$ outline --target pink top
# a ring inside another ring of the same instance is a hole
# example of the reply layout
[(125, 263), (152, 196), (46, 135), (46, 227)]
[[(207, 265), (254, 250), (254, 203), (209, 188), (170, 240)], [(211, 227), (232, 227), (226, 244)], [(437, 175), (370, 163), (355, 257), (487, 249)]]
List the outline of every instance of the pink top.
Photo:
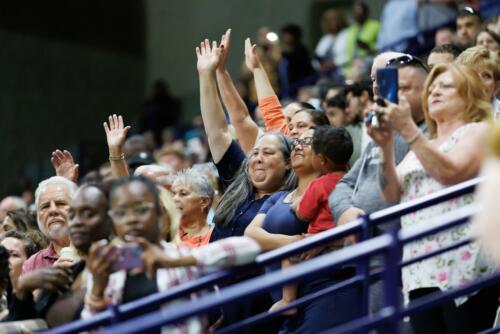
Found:
[(24, 262), (22, 270), (22, 275), (36, 270), (45, 268), (50, 267), (59, 259), (59, 255), (55, 252), (52, 241), (47, 248), (41, 250), (34, 254)]

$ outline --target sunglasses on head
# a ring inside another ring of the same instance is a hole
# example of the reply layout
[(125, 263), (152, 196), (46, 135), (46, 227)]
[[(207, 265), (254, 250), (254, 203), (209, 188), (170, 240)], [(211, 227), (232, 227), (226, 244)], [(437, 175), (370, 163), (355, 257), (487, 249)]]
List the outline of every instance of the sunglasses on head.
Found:
[(388, 66), (395, 66), (397, 67), (403, 65), (415, 65), (419, 66), (425, 70), (426, 72), (430, 72), (428, 67), (423, 61), (416, 57), (406, 54), (408, 55), (403, 55), (389, 60), (386, 64), (386, 68)]
[(477, 11), (471, 7), (467, 6), (463, 7), (460, 11), (460, 13), (465, 14), (475, 15), (479, 15), (478, 11)]

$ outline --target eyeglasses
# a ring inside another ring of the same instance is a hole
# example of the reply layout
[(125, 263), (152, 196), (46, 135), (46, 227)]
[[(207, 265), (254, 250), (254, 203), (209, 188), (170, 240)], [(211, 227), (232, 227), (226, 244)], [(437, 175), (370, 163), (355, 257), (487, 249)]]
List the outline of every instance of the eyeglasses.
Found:
[(132, 215), (137, 219), (140, 219), (144, 217), (148, 214), (150, 210), (156, 207), (155, 203), (146, 202), (142, 202), (137, 204), (126, 207), (118, 207), (114, 209), (109, 210), (108, 213), (114, 220), (122, 220), (126, 217), (127, 211), (131, 211)]
[(297, 138), (293, 139), (292, 144), (292, 149), (295, 149), (297, 146), (302, 145), (303, 147), (306, 146), (311, 146), (313, 141), (313, 138), (311, 137), (307, 137), (303, 138)]
[(415, 65), (419, 66), (424, 69), (428, 74), (429, 70), (429, 67), (420, 59), (411, 55), (407, 54), (389, 60), (386, 64), (386, 68), (388, 66), (392, 66), (411, 65)]

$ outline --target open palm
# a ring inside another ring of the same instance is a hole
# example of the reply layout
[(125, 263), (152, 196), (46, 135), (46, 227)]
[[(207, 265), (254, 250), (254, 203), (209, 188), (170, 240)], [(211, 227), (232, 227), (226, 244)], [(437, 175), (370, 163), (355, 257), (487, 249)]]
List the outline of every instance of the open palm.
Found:
[(70, 152), (66, 150), (62, 151), (58, 149), (52, 152), (51, 158), (51, 162), (55, 170), (57, 176), (61, 176), (66, 178), (74, 182), (76, 182), (78, 178), (78, 169), (79, 165), (75, 163), (73, 158)]
[(259, 57), (257, 53), (256, 46), (254, 43), (252, 46), (250, 38), (245, 39), (245, 52), (244, 50), (245, 58), (245, 63), (249, 70), (252, 71), (255, 69), (260, 67), (261, 63)]
[(108, 145), (110, 149), (122, 149), (124, 145), (128, 131), (130, 130), (130, 126), (125, 127), (122, 116), (118, 116), (115, 114), (108, 117), (109, 125), (105, 121), (103, 124), (106, 133), (106, 137)]
[(214, 71), (217, 67), (221, 59), (221, 55), (222, 49), (217, 47), (217, 42), (213, 41), (211, 46), (209, 41), (210, 40), (206, 39), (200, 43), (200, 47), (196, 47), (197, 63), (197, 68), (199, 73), (210, 73)]

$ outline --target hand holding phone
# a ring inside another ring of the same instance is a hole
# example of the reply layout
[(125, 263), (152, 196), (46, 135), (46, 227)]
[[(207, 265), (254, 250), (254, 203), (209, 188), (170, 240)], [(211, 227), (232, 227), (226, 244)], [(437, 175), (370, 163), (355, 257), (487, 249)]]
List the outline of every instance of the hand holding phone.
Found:
[(380, 97), (393, 103), (398, 104), (398, 69), (395, 67), (386, 67), (377, 69), (377, 74), (376, 80), (379, 91)]
[(141, 259), (142, 249), (138, 244), (126, 244), (115, 248), (118, 255), (112, 266), (112, 271), (115, 272), (121, 270), (128, 270), (133, 269), (142, 268), (143, 264)]

